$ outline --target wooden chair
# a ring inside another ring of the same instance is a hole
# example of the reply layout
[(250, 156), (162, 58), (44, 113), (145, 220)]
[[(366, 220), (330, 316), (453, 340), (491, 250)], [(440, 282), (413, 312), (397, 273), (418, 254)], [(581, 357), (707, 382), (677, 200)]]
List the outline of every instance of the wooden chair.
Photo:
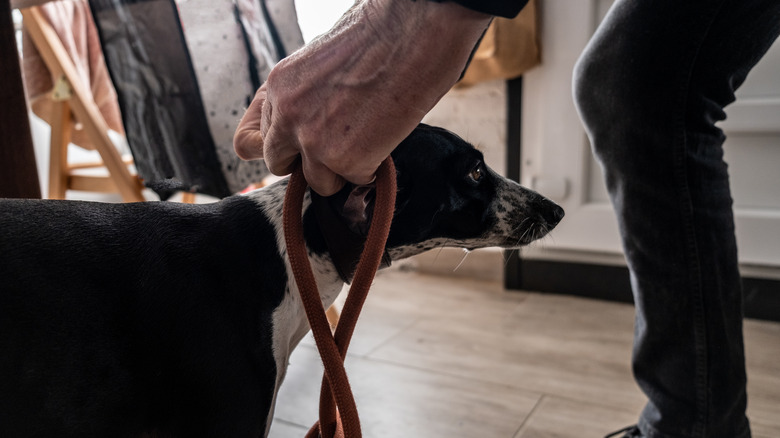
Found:
[[(123, 159), (108, 134), (109, 129), (96, 104), (89, 96), (78, 76), (74, 65), (54, 30), (42, 16), (37, 6), (21, 9), (25, 25), (44, 62), (55, 79), (50, 98), (54, 101), (51, 128), (49, 179), (49, 198), (64, 199), (67, 189), (102, 192), (119, 192), (124, 202), (136, 202), (145, 200), (142, 194), (143, 186), (140, 179), (130, 171), (128, 166), (132, 165), (132, 158)], [(74, 124), (74, 120), (78, 120), (90, 141), (90, 145), (100, 154), (101, 162), (72, 164), (68, 162), (68, 149)], [(104, 175), (85, 173), (84, 169), (102, 169)]]

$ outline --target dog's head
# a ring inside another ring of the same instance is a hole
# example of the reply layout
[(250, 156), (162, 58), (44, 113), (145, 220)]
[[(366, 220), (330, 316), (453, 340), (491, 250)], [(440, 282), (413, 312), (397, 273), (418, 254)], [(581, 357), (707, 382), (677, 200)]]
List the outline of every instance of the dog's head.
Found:
[[(397, 260), (440, 246), (461, 247), (469, 250), (494, 246), (506, 248), (518, 248), (544, 236), (557, 225), (564, 215), (563, 209), (541, 195), (497, 174), (484, 163), (482, 153), (456, 135), (444, 129), (421, 124), (392, 153), (397, 173), (398, 189), (394, 216), (386, 248), (392, 259)], [(328, 200), (342, 216), (352, 231), (365, 235), (372, 210), (372, 191), (364, 187), (348, 186)]]
[(398, 190), (395, 213), (387, 245), (393, 259), (405, 257), (439, 246), (461, 247), (469, 250), (494, 246), (506, 248), (518, 248), (546, 235), (557, 225), (564, 215), (563, 209), (548, 199), (496, 173), (485, 164), (483, 154), (451, 131), (421, 124), (392, 154), (396, 166)]

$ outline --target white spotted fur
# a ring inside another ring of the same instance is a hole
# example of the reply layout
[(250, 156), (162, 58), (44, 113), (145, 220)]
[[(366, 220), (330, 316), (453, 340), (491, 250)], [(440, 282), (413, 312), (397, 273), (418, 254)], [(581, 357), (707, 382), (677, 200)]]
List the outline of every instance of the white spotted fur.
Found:
[[(284, 261), (288, 281), (282, 302), (273, 313), (272, 322), (273, 355), (275, 360), (277, 372), (273, 399), (267, 419), (266, 436), (272, 422), (278, 391), (285, 376), (289, 359), (294, 349), (310, 329), (289, 262), (284, 237), (282, 212), (287, 183), (286, 179), (265, 188), (254, 191), (246, 195), (260, 206), (275, 230), (279, 253)], [(490, 207), (495, 213), (497, 220), (493, 228), (485, 231), (481, 237), (461, 240), (444, 238), (433, 238), (419, 243), (387, 249), (392, 260), (400, 260), (437, 247), (459, 247), (467, 249), (482, 248), (492, 246), (519, 247), (538, 237), (534, 235), (517, 236), (519, 225), (516, 218), (525, 216), (528, 201), (525, 190), (517, 183), (498, 176), (497, 195)], [(344, 286), (329, 255), (320, 255), (307, 251), (322, 300), (323, 308), (328, 308), (334, 302)], [(311, 203), (308, 191), (304, 198), (302, 210), (304, 213)], [(531, 232), (531, 234), (546, 233), (547, 229)], [(425, 223), (426, 218), (420, 218), (421, 223)], [(508, 246), (507, 241), (517, 242)]]

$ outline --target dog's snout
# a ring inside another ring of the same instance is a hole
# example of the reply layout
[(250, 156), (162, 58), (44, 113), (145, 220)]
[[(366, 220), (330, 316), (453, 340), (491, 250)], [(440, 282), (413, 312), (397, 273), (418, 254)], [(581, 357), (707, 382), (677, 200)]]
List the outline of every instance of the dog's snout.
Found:
[(554, 202), (540, 195), (533, 204), (533, 207), (537, 214), (539, 219), (548, 229), (552, 229), (554, 227), (561, 221), (565, 214), (563, 208), (562, 208)]
[(545, 215), (545, 221), (551, 226), (555, 226), (561, 221), (565, 214), (565, 212), (563, 208), (556, 204), (551, 201), (547, 201), (552, 205)]

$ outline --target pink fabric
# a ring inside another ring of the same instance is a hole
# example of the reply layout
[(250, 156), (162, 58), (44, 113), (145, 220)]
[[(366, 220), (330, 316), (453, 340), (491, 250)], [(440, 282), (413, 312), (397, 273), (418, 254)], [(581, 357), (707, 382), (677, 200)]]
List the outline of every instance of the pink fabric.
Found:
[[(109, 128), (120, 133), (124, 132), (116, 95), (105, 64), (96, 28), (86, 0), (52, 1), (39, 7), (43, 18), (51, 24), (74, 63), (79, 77), (90, 92)], [(34, 113), (49, 123), (52, 103), (46, 96), (53, 86), (53, 78), (27, 32), (23, 33), (23, 58), (24, 74), (28, 95)], [(72, 142), (85, 147), (90, 147), (90, 143), (84, 132), (77, 129), (72, 132)]]

